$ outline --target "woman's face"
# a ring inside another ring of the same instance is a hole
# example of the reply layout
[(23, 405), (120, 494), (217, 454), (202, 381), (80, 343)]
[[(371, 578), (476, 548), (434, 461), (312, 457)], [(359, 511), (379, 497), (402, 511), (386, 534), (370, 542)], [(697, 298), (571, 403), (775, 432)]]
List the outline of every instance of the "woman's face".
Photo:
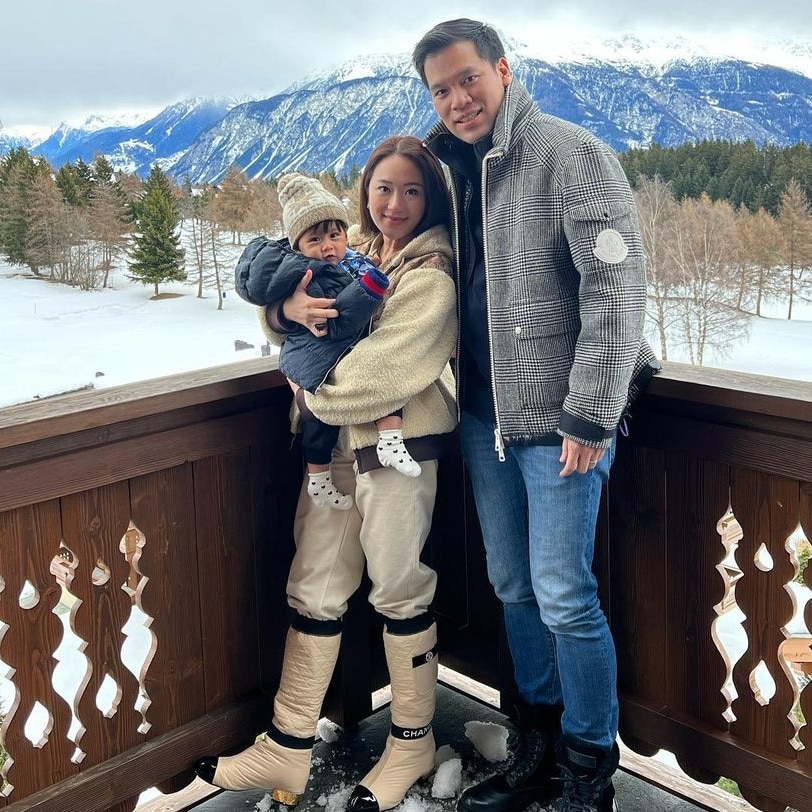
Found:
[(381, 160), (374, 169), (369, 181), (367, 206), (372, 220), (384, 237), (392, 241), (405, 244), (413, 237), (426, 209), (426, 190), (421, 171), (411, 160), (399, 155), (393, 155)]

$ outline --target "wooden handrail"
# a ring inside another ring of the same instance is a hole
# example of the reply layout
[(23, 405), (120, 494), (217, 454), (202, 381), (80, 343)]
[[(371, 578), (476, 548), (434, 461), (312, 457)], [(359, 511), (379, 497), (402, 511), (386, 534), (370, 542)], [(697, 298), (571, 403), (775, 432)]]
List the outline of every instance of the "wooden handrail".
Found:
[[(228, 707), (254, 719), (256, 696), (272, 697), (288, 616), (283, 585), (293, 548), (292, 523), (302, 467), (287, 430), (291, 394), (273, 359), (262, 358), (102, 390), (81, 392), (0, 410), (0, 618), (9, 626), (0, 641), (0, 656), (14, 671), (21, 706), (4, 723), (4, 740), (15, 761), (7, 774), (16, 788), (0, 807), (127, 812), (137, 791), (178, 774), (205, 751), (211, 723)], [(792, 750), (787, 712), (794, 696), (778, 656), (790, 605), (785, 585), (796, 574), (785, 544), (799, 522), (809, 535), (812, 524), (812, 384), (667, 363), (633, 410), (630, 436), (620, 440), (597, 545), (596, 567), (619, 653), (624, 739), (641, 753), (668, 746), (695, 775), (727, 771), (755, 804), (791, 803), (803, 810), (801, 791), (812, 780), (812, 725), (799, 730), (805, 750)], [(440, 578), (436, 604), (444, 663), (510, 693), (509, 655), (501, 648), (497, 605), (486, 577), (478, 522), (459, 454), (440, 466), (440, 492), (427, 553)], [(76, 745), (65, 737), (72, 713), (53, 689), (54, 652), (64, 633), (52, 610), (66, 595), (70, 596), (69, 622), (93, 668), (75, 709), (87, 729), (78, 743), (86, 758), (79, 764), (70, 761)], [(344, 638), (365, 655), (348, 657), (332, 699), (353, 718), (369, 707), (369, 687), (378, 680), (375, 641), (364, 600)], [(710, 634), (717, 609), (738, 602), (744, 615), (749, 647), (730, 675), (739, 693), (728, 709), (720, 688), (727, 667)], [(124, 625), (135, 607), (149, 617), (155, 652), (139, 680), (123, 665)], [(33, 748), (23, 732), (24, 721), (36, 701), (52, 713), (53, 729), (45, 748)], [(718, 567), (725, 554), (719, 527), (741, 522), (734, 595)], [(123, 689), (117, 712), (102, 718), (93, 700), (106, 674)], [(765, 660), (777, 684), (776, 696), (767, 704), (750, 689), (751, 670)], [(256, 731), (225, 725), (215, 749), (229, 751)], [(771, 569), (753, 562), (761, 543), (772, 557)], [(142, 689), (153, 703), (142, 713), (132, 707)], [(801, 711), (812, 718), (810, 698), (803, 694)]]

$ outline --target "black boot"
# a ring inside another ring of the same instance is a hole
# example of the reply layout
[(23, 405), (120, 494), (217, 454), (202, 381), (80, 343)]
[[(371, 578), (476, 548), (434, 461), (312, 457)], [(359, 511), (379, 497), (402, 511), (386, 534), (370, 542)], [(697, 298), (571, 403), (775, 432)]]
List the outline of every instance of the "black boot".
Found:
[(615, 793), (612, 781), (612, 776), (619, 766), (619, 750), (616, 744), (608, 751), (585, 744), (565, 737), (559, 744), (559, 764), (564, 785), (562, 795), (555, 808), (557, 812), (616, 812)]
[(495, 775), (468, 789), (462, 794), (456, 805), (458, 812), (519, 812), (533, 803), (546, 803), (560, 794), (562, 786), (556, 761), (556, 745), (560, 735), (560, 721), (562, 710), (560, 706), (521, 706), (517, 709), (519, 732), (518, 745), (505, 772)]

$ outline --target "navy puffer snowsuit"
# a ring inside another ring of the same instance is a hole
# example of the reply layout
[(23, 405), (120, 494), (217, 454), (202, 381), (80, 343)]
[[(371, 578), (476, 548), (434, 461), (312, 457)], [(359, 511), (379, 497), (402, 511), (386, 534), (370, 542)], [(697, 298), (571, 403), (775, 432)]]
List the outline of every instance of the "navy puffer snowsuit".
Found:
[(318, 337), (302, 325), (293, 325), (280, 351), (279, 370), (304, 389), (315, 392), (341, 357), (361, 338), (367, 333), (371, 319), (381, 304), (381, 297), (369, 292), (360, 280), (364, 273), (371, 274), (377, 287), (385, 289), (389, 285), (387, 277), (362, 255), (349, 250), (341, 268), (325, 261), (308, 258), (292, 250), (287, 239), (278, 241), (260, 235), (249, 242), (238, 261), (235, 271), (235, 289), (240, 297), (257, 306), (266, 306), (280, 303), (292, 295), (307, 269), (311, 268), (313, 275), (307, 290), (312, 297), (334, 298), (339, 317), (325, 320), (328, 330), (326, 336)]

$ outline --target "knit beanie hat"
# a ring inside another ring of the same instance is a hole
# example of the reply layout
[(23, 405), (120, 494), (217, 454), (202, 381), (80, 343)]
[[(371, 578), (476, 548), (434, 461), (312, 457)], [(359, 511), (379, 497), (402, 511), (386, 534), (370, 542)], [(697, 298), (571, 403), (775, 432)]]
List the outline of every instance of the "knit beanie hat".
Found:
[(282, 210), (283, 227), (291, 246), (295, 248), (301, 236), (318, 222), (335, 220), (347, 225), (348, 217), (346, 208), (337, 197), (326, 190), (318, 180), (294, 172), (283, 176), (278, 180), (277, 191)]

